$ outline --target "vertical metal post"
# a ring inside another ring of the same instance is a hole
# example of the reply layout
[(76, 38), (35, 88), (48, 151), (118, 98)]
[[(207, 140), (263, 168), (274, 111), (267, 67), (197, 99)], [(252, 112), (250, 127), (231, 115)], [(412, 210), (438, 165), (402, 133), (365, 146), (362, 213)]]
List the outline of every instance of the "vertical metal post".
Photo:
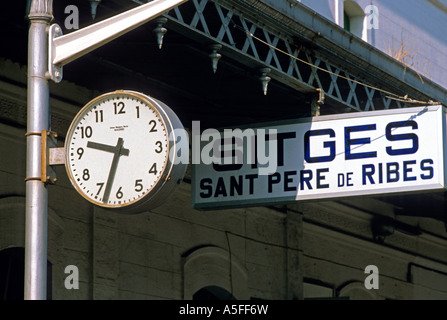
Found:
[(48, 215), (48, 193), (46, 185), (41, 180), (41, 131), (50, 129), (49, 85), (46, 75), (48, 67), (48, 40), (47, 31), (52, 17), (52, 0), (31, 0), (29, 16), (30, 23), (28, 45), (28, 95), (27, 132), (26, 136), (27, 142), (26, 187), (26, 224), (25, 247), (25, 280), (24, 299), (29, 300), (46, 300), (47, 266), (47, 237)]

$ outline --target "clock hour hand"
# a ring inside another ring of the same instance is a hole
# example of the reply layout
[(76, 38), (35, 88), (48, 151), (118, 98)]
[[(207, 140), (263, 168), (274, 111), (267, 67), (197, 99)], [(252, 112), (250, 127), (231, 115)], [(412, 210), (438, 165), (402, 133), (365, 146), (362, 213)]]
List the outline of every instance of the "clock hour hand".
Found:
[(107, 203), (109, 198), (116, 172), (119, 159), (121, 155), (129, 156), (129, 149), (123, 148), (124, 140), (120, 137), (118, 141), (116, 146), (112, 146), (94, 142), (88, 142), (87, 147), (95, 149), (113, 153), (114, 154), (107, 181), (104, 193), (103, 200), (104, 203)]
[[(122, 144), (120, 148), (117, 147), (119, 146), (112, 146), (99, 143), (90, 141), (87, 142), (87, 147), (90, 148), (99, 150), (112, 153), (116, 153), (117, 151), (122, 155), (128, 156), (129, 154), (129, 150), (127, 149), (122, 148)], [(118, 138), (121, 139), (122, 141), (122, 138)]]

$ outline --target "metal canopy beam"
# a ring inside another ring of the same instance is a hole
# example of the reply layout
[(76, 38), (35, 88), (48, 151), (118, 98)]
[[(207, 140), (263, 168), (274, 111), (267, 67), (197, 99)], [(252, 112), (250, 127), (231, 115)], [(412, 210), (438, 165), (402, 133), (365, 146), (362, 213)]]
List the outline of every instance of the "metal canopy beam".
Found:
[[(379, 110), (408, 107), (406, 103), (395, 99), (382, 90), (392, 91), (396, 95), (403, 96), (408, 93), (404, 83), (398, 86), (385, 81), (377, 75), (373, 76), (370, 71), (365, 71), (340, 57), (335, 58), (319, 49), (315, 43), (300, 37), (297, 31), (284, 24), (282, 27), (277, 17), (269, 17), (256, 12), (256, 8), (248, 9), (249, 5), (245, 2), (222, 0), (194, 0), (173, 9), (164, 15), (169, 20), (168, 27), (198, 42), (212, 44), (219, 44), (223, 47), (219, 52), (251, 68), (259, 69), (264, 68), (270, 68), (269, 77), (301, 92), (313, 92), (317, 93), (317, 89), (322, 89), (327, 99), (338, 105), (344, 106), (357, 111)], [(414, 88), (407, 87), (409, 91), (415, 93)], [(426, 98), (421, 92), (417, 98)], [(359, 82), (368, 84), (363, 86)]]

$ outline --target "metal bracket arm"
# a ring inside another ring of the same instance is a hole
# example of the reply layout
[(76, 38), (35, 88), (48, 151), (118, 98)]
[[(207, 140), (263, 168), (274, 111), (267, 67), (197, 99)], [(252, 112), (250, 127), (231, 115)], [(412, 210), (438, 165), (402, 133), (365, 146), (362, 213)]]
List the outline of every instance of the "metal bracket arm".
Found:
[(62, 29), (57, 25), (50, 26), (49, 35), (49, 68), (48, 66), (49, 77), (56, 83), (62, 81), (62, 66), (67, 64), (103, 45), (136, 28), (156, 17), (189, 0), (155, 0), (146, 4), (137, 7), (102, 21), (96, 23), (65, 35), (62, 35)]

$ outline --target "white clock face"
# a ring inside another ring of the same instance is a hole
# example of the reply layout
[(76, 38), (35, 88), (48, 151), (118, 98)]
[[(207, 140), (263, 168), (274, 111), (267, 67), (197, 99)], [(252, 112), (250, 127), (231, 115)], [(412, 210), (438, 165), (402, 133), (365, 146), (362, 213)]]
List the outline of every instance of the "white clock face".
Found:
[(66, 166), (69, 177), (76, 189), (88, 200), (100, 206), (111, 208), (125, 207), (138, 201), (149, 194), (160, 180), (167, 178), (162, 176), (167, 164), (169, 152), (169, 133), (163, 120), (155, 105), (135, 94), (120, 91), (98, 97), (84, 107), (73, 121), (67, 135), (65, 144), (66, 156)]

